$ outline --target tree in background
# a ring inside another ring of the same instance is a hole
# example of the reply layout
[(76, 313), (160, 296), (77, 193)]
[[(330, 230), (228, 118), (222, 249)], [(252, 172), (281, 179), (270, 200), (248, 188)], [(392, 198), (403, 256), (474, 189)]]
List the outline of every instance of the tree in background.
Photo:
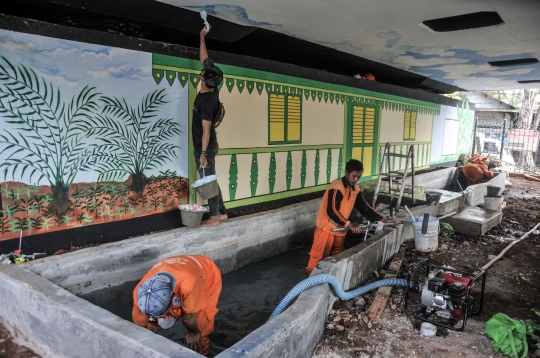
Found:
[[(535, 104), (535, 100), (539, 91), (538, 89), (524, 89), (522, 101), (517, 118), (514, 122), (514, 127), (528, 129), (537, 129), (537, 123), (538, 123), (537, 119), (533, 121), (534, 110)], [(518, 163), (515, 163), (519, 166), (527, 168), (535, 168), (535, 161), (533, 157), (533, 152), (529, 150), (523, 150), (520, 155)], [(535, 126), (533, 122), (536, 122)]]
[(488, 94), (500, 101), (508, 104), (512, 106), (517, 108), (521, 106), (523, 95), (523, 90), (519, 89), (513, 90), (505, 90), (487, 91)]

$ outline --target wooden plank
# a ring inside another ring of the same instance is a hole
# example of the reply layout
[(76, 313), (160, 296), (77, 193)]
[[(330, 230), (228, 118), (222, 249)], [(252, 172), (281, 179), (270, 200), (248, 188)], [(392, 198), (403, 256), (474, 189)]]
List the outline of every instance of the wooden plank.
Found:
[[(390, 286), (379, 288), (377, 292), (374, 300), (368, 311), (367, 315), (369, 319), (380, 319), (384, 310), (386, 306), (387, 301), (391, 293), (392, 287)], [(404, 253), (396, 253), (387, 271), (385, 278), (396, 278), (397, 274), (398, 274), (402, 264), (404, 257)]]

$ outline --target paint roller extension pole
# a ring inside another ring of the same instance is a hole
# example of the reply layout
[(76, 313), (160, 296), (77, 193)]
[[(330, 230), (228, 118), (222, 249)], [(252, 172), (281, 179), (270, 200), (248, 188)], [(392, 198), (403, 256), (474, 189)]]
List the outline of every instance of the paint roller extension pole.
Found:
[(486, 270), (494, 263), (498, 260), (514, 245), (519, 242), (523, 240), (527, 237), (540, 226), (539, 222), (535, 227), (528, 232), (523, 235), (522, 237), (508, 245), (499, 255), (494, 258), (481, 268), (481, 270)]
[(464, 194), (464, 190), (461, 185), (459, 181), (457, 181), (458, 184), (461, 190), (461, 194), (464, 196), (465, 200), (469, 206), (471, 206), (470, 202), (469, 202), (465, 193)]

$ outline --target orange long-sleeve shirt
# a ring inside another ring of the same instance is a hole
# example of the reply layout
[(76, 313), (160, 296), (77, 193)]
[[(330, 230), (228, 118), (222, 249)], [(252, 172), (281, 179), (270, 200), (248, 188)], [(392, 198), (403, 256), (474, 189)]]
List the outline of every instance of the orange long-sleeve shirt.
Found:
[(486, 178), (490, 179), (494, 177), (494, 173), (489, 171), (485, 163), (480, 164), (476, 164), (468, 163), (463, 168), (463, 173), (465, 176), (467, 181), (467, 185), (471, 185), (476, 184), (480, 182)]
[(143, 327), (147, 327), (149, 320), (149, 316), (141, 312), (138, 307), (137, 293), (140, 285), (145, 281), (160, 272), (167, 272), (173, 275), (176, 280), (176, 285), (173, 291), (173, 295), (181, 300), (181, 308), (175, 307), (171, 308), (170, 314), (176, 318), (180, 318), (183, 312), (190, 314), (204, 310), (209, 319), (213, 319), (218, 312), (216, 295), (219, 296), (221, 289), (221, 274), (218, 268), (212, 260), (204, 256), (198, 255), (185, 255), (166, 258), (152, 267), (135, 288), (133, 292), (134, 303), (132, 313), (132, 319), (135, 324)]
[[(335, 180), (329, 185), (323, 197), (322, 202), (317, 215), (316, 223), (316, 227), (324, 231), (330, 232), (334, 228), (343, 226), (349, 224), (349, 217), (354, 207), (370, 221), (376, 221), (382, 219), (383, 216), (376, 212), (365, 200), (362, 196), (360, 188), (357, 185), (351, 186), (347, 183), (347, 179), (344, 177)], [(336, 236), (346, 236), (346, 231), (340, 232), (331, 232)]]

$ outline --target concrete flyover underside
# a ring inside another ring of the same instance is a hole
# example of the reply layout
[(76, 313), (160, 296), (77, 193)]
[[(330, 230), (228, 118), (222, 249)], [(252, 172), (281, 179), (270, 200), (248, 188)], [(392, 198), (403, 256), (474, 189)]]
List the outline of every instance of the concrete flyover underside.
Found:
[[(122, 319), (107, 311), (123, 307), (131, 300), (131, 293), (138, 280), (158, 261), (169, 256), (185, 254), (201, 254), (212, 258), (218, 265), (223, 274), (236, 270), (246, 265), (284, 252), (301, 237), (311, 239), (320, 199), (271, 211), (232, 219), (215, 228), (183, 228), (54, 256), (19, 265), (5, 265), (0, 268), (0, 315), (2, 322), (21, 342), (45, 357), (195, 357), (200, 355), (178, 344)], [(327, 284), (305, 290), (286, 311), (256, 330), (217, 357), (310, 357), (321, 337), (328, 311), (336, 299)], [(378, 233), (359, 245), (320, 262), (313, 274), (328, 273), (334, 275), (346, 291), (360, 286), (374, 270), (379, 270), (398, 250), (403, 241), (413, 238), (412, 224), (405, 224)], [(421, 206), (412, 208), (414, 214), (439, 215), (443, 206)], [(397, 220), (406, 219), (403, 211), (398, 214)], [(450, 200), (464, 200), (460, 195)]]

